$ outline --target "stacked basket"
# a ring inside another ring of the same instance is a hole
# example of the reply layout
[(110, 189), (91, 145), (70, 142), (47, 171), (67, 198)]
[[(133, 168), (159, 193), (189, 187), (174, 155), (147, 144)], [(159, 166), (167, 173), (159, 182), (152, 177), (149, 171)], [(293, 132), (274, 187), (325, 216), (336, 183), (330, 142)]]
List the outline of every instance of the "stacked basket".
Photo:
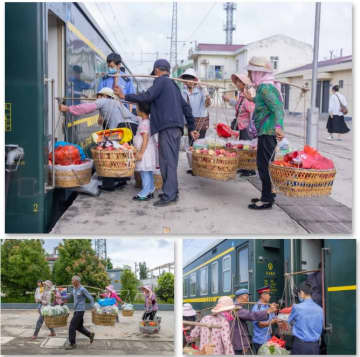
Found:
[(236, 152), (238, 152), (238, 161), (239, 159), (238, 169), (245, 170), (251, 170), (255, 171), (257, 168), (256, 155), (257, 157), (257, 150), (252, 150), (254, 149), (246, 150), (240, 149)]
[(116, 314), (100, 314), (95, 311), (92, 311), (92, 323), (96, 325), (105, 326), (114, 326), (116, 321)]

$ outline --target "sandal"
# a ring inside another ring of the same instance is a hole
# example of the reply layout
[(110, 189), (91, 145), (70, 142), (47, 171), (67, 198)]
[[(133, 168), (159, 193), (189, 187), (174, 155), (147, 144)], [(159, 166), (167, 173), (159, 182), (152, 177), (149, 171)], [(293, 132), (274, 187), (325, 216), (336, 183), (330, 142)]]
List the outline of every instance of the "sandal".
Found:
[[(248, 205), (249, 210), (250, 209), (259, 210), (268, 209), (272, 208), (273, 203), (269, 202), (265, 202), (259, 201), (257, 203), (253, 203)], [(260, 202), (262, 203), (260, 204), (256, 204)]]

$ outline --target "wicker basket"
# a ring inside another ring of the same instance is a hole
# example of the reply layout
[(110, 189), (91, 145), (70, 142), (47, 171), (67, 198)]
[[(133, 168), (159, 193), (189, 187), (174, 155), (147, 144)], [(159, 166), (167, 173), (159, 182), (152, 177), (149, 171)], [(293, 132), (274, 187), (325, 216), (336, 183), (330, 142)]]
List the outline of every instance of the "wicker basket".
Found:
[(96, 325), (105, 326), (114, 326), (116, 321), (116, 314), (99, 314), (94, 311), (92, 311), (92, 323)]
[[(160, 190), (162, 189), (163, 183), (162, 176), (157, 174), (153, 174), (154, 178), (154, 182), (155, 188), (156, 190)], [(135, 171), (134, 175), (135, 181), (135, 187), (141, 189), (142, 187), (142, 182), (141, 177), (139, 172)]]
[(332, 188), (336, 172), (336, 169), (326, 170), (318, 170), (287, 167), (271, 164), (269, 168), (271, 178), (274, 186), (279, 191), (290, 197), (312, 197), (330, 195)]
[(292, 335), (292, 329), (291, 325), (287, 321), (290, 314), (279, 314), (279, 320), (278, 325), (279, 333), (282, 335)]
[[(93, 161), (88, 159), (85, 163), (78, 165), (71, 165), (67, 166), (55, 165), (55, 184), (57, 188), (69, 188), (78, 187), (89, 183), (91, 179), (92, 173)], [(53, 166), (49, 165), (49, 179), (51, 182), (52, 167)]]
[(257, 168), (257, 163), (256, 158), (257, 154), (257, 150), (238, 150), (238, 158), (239, 160), (238, 169), (247, 170), (254, 170), (254, 172)]
[(135, 151), (126, 151), (118, 149), (110, 151), (108, 150), (97, 150), (96, 148), (92, 148), (91, 151), (95, 166), (98, 176), (103, 177), (129, 177), (133, 176), (135, 168)]
[(134, 310), (122, 310), (122, 315), (125, 316), (133, 316), (134, 312)]
[(53, 316), (44, 316), (44, 320), (47, 327), (50, 328), (66, 327), (67, 325), (67, 321), (69, 314), (65, 315)]
[(238, 167), (238, 157), (221, 157), (213, 155), (198, 153), (195, 151), (193, 151), (192, 156), (192, 170), (194, 175), (222, 181), (226, 181), (230, 179), (235, 179)]

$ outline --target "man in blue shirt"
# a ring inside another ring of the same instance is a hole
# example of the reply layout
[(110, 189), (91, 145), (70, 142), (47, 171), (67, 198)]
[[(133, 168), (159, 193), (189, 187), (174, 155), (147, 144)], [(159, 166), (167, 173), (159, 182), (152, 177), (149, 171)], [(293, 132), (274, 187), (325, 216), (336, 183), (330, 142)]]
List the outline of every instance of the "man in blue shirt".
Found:
[(90, 302), (92, 308), (94, 304), (94, 299), (89, 293), (80, 283), (80, 276), (73, 276), (72, 281), (73, 289), (71, 293), (63, 296), (64, 299), (68, 299), (72, 296), (74, 300), (74, 312), (69, 328), (69, 344), (64, 348), (67, 350), (71, 350), (76, 348), (76, 331), (78, 331), (86, 336), (90, 339), (90, 343), (93, 343), (94, 339), (95, 333), (88, 331), (83, 325), (84, 320), (83, 319), (85, 311), (86, 303), (86, 297)]
[(181, 139), (185, 125), (184, 118), (185, 117), (190, 134), (194, 139), (198, 138), (198, 134), (195, 130), (194, 120), (190, 106), (184, 99), (178, 86), (169, 78), (170, 70), (170, 65), (168, 61), (164, 59), (160, 59), (154, 62), (154, 68), (151, 74), (157, 76), (152, 85), (145, 93), (124, 95), (120, 88), (114, 91), (119, 97), (130, 102), (143, 103), (151, 103), (150, 125), (151, 135), (159, 133), (159, 159), (160, 169), (163, 181), (163, 194), (160, 195), (158, 201), (154, 203), (154, 206), (161, 207), (174, 203), (178, 200), (178, 186), (177, 171)]
[(299, 287), (300, 291), (298, 296), (301, 303), (293, 305), (288, 321), (292, 326), (292, 332), (295, 338), (293, 343), (291, 355), (319, 355), (319, 340), (322, 332), (323, 324), (323, 309), (311, 299), (312, 286), (308, 282), (304, 282)]
[[(253, 324), (253, 339), (252, 339), (255, 351), (256, 355), (259, 349), (259, 348), (271, 338), (271, 325), (276, 322), (275, 315), (274, 313), (269, 313), (267, 321), (254, 321)], [(266, 286), (256, 290), (259, 295), (259, 299), (258, 303), (253, 306), (252, 310), (253, 312), (260, 311), (268, 310), (270, 307), (269, 303), (271, 296), (271, 291), (269, 286)]]
[[(81, 79), (81, 73), (83, 72), (82, 67), (78, 65), (74, 65), (72, 68), (73, 73), (69, 80), (71, 85), (70, 91), (70, 95), (74, 98), (81, 98), (83, 95), (83, 91), (91, 89), (93, 86), (90, 84), (86, 82)], [(72, 104), (74, 105), (81, 104), (81, 103), (80, 99), (73, 99)]]

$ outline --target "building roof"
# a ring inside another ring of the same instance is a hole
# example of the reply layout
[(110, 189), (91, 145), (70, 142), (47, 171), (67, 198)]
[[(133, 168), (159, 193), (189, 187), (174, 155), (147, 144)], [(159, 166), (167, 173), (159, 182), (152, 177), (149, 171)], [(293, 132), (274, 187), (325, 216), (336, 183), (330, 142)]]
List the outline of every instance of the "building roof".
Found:
[(49, 261), (55, 261), (59, 258), (57, 257), (47, 257), (46, 260)]
[(234, 52), (239, 49), (245, 46), (243, 45), (234, 45), (220, 44), (200, 43), (199, 43), (196, 48), (196, 51), (219, 51)]
[[(319, 68), (324, 67), (336, 65), (349, 62), (352, 62), (352, 55), (348, 55), (350, 56), (345, 56), (327, 60), (320, 61), (318, 62), (318, 66)], [(304, 65), (278, 74), (286, 74), (294, 72), (303, 71), (312, 69), (312, 63), (311, 63)]]

